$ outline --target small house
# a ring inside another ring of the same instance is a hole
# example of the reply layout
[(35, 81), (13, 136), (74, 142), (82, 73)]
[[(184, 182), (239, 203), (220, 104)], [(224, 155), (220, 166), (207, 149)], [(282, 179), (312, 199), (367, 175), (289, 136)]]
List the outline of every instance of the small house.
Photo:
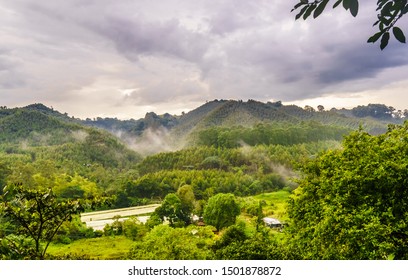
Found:
[(270, 227), (271, 228), (282, 228), (283, 226), (283, 224), (277, 219), (269, 217), (265, 217), (264, 219), (263, 217), (263, 220), (266, 226)]

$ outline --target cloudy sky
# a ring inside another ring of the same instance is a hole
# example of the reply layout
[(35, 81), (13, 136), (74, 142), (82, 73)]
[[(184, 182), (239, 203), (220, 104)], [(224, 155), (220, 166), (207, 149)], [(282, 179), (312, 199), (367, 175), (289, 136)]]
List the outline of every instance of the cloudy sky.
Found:
[(360, 1), (360, 12), (356, 19), (342, 8), (330, 9), (316, 20), (294, 21), (295, 13), (289, 12), (297, 0), (193, 0), (18, 0), (0, 0), (0, 106), (17, 107), (39, 102), (75, 117), (111, 116), (124, 119), (142, 117), (148, 112), (181, 114), (213, 99), (253, 99), (261, 101), (282, 101), (287, 104), (333, 107), (350, 107), (371, 103), (383, 103), (399, 109), (408, 109), (408, 46), (392, 41), (385, 51), (380, 51), (378, 44), (366, 44), (367, 38), (377, 31), (372, 25), (376, 18), (374, 1)]

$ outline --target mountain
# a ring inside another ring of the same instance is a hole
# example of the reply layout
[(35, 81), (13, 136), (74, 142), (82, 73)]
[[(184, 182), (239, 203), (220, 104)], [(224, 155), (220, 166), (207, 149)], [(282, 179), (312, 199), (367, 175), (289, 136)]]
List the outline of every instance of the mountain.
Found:
[(62, 164), (64, 162), (72, 166), (95, 165), (99, 165), (105, 168), (122, 168), (124, 165), (129, 166), (136, 163), (140, 160), (140, 156), (135, 152), (126, 147), (119, 139), (107, 131), (87, 126), (83, 124), (77, 119), (70, 118), (66, 114), (62, 114), (42, 104), (35, 104), (20, 108), (9, 109), (2, 107), (0, 111), (0, 153), (3, 152), (10, 156), (19, 157), (30, 154), (33, 160), (37, 158), (57, 160)]
[[(233, 133), (235, 141), (240, 133), (253, 133), (250, 129), (262, 124), (269, 130), (286, 128), (296, 132), (299, 126), (304, 126), (304, 123), (315, 123), (324, 127), (329, 126), (337, 129), (336, 136), (332, 138), (337, 140), (341, 132), (355, 130), (361, 127), (371, 134), (379, 134), (385, 132), (389, 123), (400, 123), (407, 117), (401, 112), (395, 112), (394, 108), (379, 104), (370, 104), (366, 106), (359, 106), (349, 110), (332, 108), (329, 112), (321, 107), (317, 110), (309, 106), (302, 108), (295, 105), (284, 105), (280, 102), (269, 102), (265, 103), (253, 100), (244, 101), (240, 100), (220, 100), (209, 101), (190, 112), (177, 116), (168, 114), (158, 115), (153, 112), (146, 113), (144, 118), (138, 119), (120, 120), (116, 118), (99, 118), (82, 120), (69, 117), (67, 113), (63, 114), (42, 104), (34, 104), (21, 108), (7, 109), (1, 106), (0, 113), (0, 141), (18, 142), (24, 140), (34, 145), (66, 143), (74, 140), (78, 133), (73, 132), (93, 130), (102, 133), (98, 128), (109, 132), (114, 135), (105, 135), (105, 139), (116, 136), (129, 146), (143, 154), (149, 154), (159, 151), (165, 151), (182, 148), (186, 145), (194, 145), (202, 134), (213, 128), (222, 129), (217, 133)], [(316, 125), (312, 125), (316, 131), (320, 128)]]
[(271, 103), (273, 102), (264, 103), (253, 100), (248, 100), (247, 102), (231, 100), (214, 100), (203, 105), (185, 114), (178, 119), (178, 124), (172, 128), (173, 134), (178, 136), (183, 135), (187, 137), (195, 134), (202, 130), (208, 129), (212, 127), (222, 127), (226, 128), (237, 127), (253, 127), (258, 124), (282, 124), (282, 123), (295, 125), (304, 122), (316, 122), (325, 125), (342, 127), (354, 130), (362, 127), (372, 134), (378, 134), (386, 131), (388, 123), (397, 122), (402, 122), (401, 119), (388, 118), (384, 119), (369, 117), (371, 116), (358, 117), (353, 115), (354, 111), (350, 110), (350, 115), (345, 115), (345, 111), (338, 112), (333, 110), (329, 111), (315, 111), (312, 107), (303, 108), (293, 105), (283, 105), (279, 102)]
[(176, 116), (168, 114), (158, 115), (153, 112), (146, 113), (145, 117), (137, 120), (133, 119), (127, 120), (119, 120), (115, 118), (105, 118), (87, 119), (81, 122), (86, 125), (98, 127), (126, 137), (143, 137), (148, 131), (149, 135), (159, 130), (160, 138), (165, 130), (170, 143), (178, 142), (176, 143), (184, 142), (190, 135), (194, 135), (200, 131), (206, 129), (213, 127), (233, 127), (237, 126), (252, 127), (260, 123), (281, 123), (298, 124), (305, 121), (314, 121), (326, 125), (333, 125), (348, 128), (353, 130), (357, 129), (361, 126), (370, 133), (377, 134), (385, 132), (387, 128), (388, 123), (402, 122), (402, 118), (392, 118), (389, 112), (376, 115), (373, 113), (367, 113), (363, 114), (362, 112), (372, 112), (381, 108), (392, 108), (379, 104), (370, 104), (367, 106), (360, 106), (351, 110), (334, 108), (329, 111), (322, 110), (317, 111), (310, 107), (302, 108), (295, 105), (284, 105), (280, 102), (269, 102), (265, 103), (253, 100), (249, 100), (245, 102), (241, 100), (223, 100), (221, 99), (208, 102), (191, 111), (180, 116)]

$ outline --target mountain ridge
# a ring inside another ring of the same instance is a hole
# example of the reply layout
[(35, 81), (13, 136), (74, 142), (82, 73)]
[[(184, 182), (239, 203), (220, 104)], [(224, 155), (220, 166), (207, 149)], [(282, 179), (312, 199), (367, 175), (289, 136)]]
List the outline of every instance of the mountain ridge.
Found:
[[(189, 112), (178, 115), (165, 114), (159, 115), (153, 112), (147, 112), (144, 118), (137, 119), (120, 120), (116, 118), (88, 118), (84, 120), (68, 116), (68, 113), (61, 113), (41, 103), (37, 103), (18, 108), (9, 109), (4, 107), (0, 107), (0, 129), (6, 135), (15, 131), (19, 131), (23, 134), (28, 134), (35, 130), (44, 131), (51, 130), (55, 127), (61, 126), (65, 129), (77, 129), (81, 126), (94, 127), (105, 130), (121, 138), (142, 138), (147, 134), (153, 137), (157, 134), (169, 136), (170, 142), (181, 142), (200, 131), (215, 127), (252, 127), (261, 123), (278, 123), (299, 124), (303, 122), (317, 122), (323, 125), (332, 125), (349, 128), (354, 130), (362, 127), (372, 134), (379, 134), (385, 132), (389, 123), (402, 123), (408, 115), (408, 110), (406, 115), (394, 113), (395, 109), (382, 104), (370, 104), (366, 106), (359, 106), (349, 110), (332, 108), (329, 112), (319, 107), (318, 111), (309, 106), (301, 107), (294, 105), (283, 105), (280, 101), (265, 103), (251, 99), (247, 101), (237, 100), (215, 100), (205, 103)], [(24, 118), (24, 122), (17, 121), (18, 124), (25, 123), (30, 123), (30, 117), (42, 120), (27, 127), (22, 130), (14, 123), (16, 115)]]

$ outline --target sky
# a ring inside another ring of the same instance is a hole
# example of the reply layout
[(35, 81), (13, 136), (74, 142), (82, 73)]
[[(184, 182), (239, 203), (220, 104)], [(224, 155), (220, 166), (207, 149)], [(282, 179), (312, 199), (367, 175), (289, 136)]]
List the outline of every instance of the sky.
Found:
[[(276, 1), (270, 0), (98, 0), (0, 0), (0, 106), (19, 107), (34, 103), (42, 103), (59, 111), (79, 118), (114, 117), (122, 119), (141, 118), (148, 112), (180, 114), (215, 99), (278, 101), (288, 104), (346, 108), (373, 103), (380, 103), (400, 109), (408, 109), (408, 47), (392, 39), (388, 47), (382, 52), (377, 44), (367, 44), (367, 39), (377, 31), (372, 25), (376, 21), (375, 1), (360, 1), (359, 15), (355, 18), (341, 7), (333, 10), (330, 3), (327, 9), (318, 19), (295, 20), (295, 13), (290, 12), (297, 0)], [(399, 25), (406, 26), (406, 20)]]

